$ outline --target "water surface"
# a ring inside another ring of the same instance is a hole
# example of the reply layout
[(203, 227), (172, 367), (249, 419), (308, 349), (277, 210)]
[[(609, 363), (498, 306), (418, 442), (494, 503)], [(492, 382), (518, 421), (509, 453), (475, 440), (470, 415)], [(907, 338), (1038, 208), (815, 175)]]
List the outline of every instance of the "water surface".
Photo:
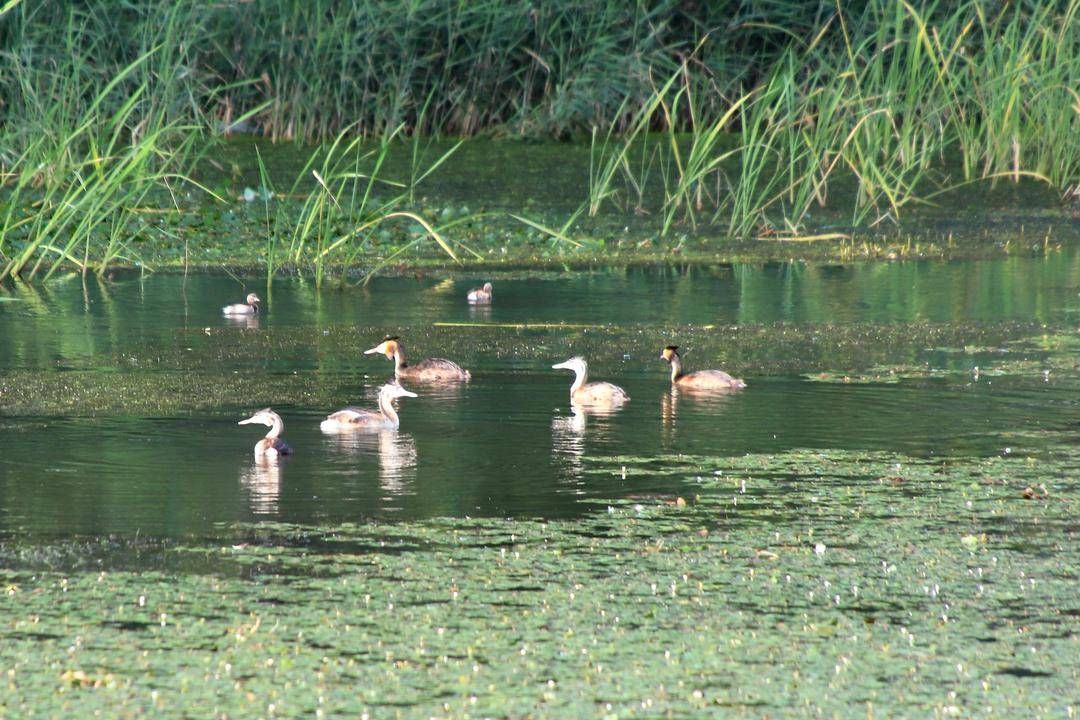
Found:
[[(691, 491), (692, 478), (639, 471), (622, 459), (686, 455), (724, 457), (799, 449), (891, 451), (922, 457), (1037, 456), (1044, 446), (1038, 432), (1067, 430), (1075, 420), (1076, 378), (1044, 361), (1045, 354), (1013, 344), (1074, 326), (1080, 311), (1080, 252), (1072, 251), (1041, 257), (946, 263), (916, 262), (838, 266), (783, 264), (608, 270), (585, 274), (497, 277), (493, 307), (469, 307), (463, 294), (485, 278), (384, 278), (362, 287), (317, 291), (303, 280), (240, 280), (224, 276), (128, 275), (106, 283), (74, 276), (39, 287), (8, 286), (0, 294), (0, 416), (5, 448), (0, 460), (0, 532), (27, 534), (135, 534), (165, 536), (212, 533), (222, 523), (248, 519), (308, 523), (476, 516), (561, 519), (592, 511), (591, 499)], [(449, 356), (473, 372), (472, 382), (452, 388), (414, 387), (420, 397), (400, 400), (401, 430), (350, 437), (324, 436), (317, 427), (324, 414), (347, 405), (374, 406), (376, 389), (392, 375), (387, 359), (361, 353), (387, 334), (401, 335), (411, 358)], [(722, 367), (750, 382), (744, 393), (709, 398), (671, 393), (659, 349), (669, 342), (683, 346), (689, 368)], [(568, 402), (569, 373), (549, 368), (574, 353), (588, 356), (594, 377), (620, 383), (634, 398), (624, 409), (609, 415), (573, 411)], [(235, 422), (268, 404), (282, 414), (295, 455), (275, 465), (255, 462), (250, 450), (262, 431)], [(225, 319), (219, 309), (253, 289), (266, 299), (266, 312), (249, 322)], [(884, 366), (910, 371), (893, 376)]]

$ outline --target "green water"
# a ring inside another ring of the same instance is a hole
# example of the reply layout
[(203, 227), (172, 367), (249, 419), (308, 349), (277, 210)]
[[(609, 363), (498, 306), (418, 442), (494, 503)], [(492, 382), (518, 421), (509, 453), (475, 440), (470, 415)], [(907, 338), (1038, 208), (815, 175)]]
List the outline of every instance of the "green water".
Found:
[[(1080, 253), (1071, 249), (1037, 258), (853, 265), (771, 264), (497, 276), (491, 309), (468, 308), (463, 293), (486, 278), (379, 278), (366, 287), (318, 291), (303, 281), (167, 275), (122, 275), (105, 284), (73, 276), (44, 286), (0, 289), (0, 584), (6, 611), (0, 635), (0, 716), (47, 717), (72, 714), (232, 717), (596, 716), (1072, 717), (1080, 706), (1077, 585), (1080, 374), (1077, 370)], [(348, 403), (374, 407), (374, 391), (392, 372), (386, 358), (361, 354), (387, 334), (401, 335), (411, 358), (447, 356), (473, 371), (471, 383), (400, 400), (401, 430), (342, 438), (322, 435), (318, 420)], [(659, 351), (668, 342), (683, 346), (688, 368), (721, 367), (749, 382), (742, 393), (711, 399), (671, 393)], [(574, 412), (568, 402), (569, 375), (549, 366), (574, 354), (587, 355), (594, 377), (625, 386), (633, 400), (612, 415)], [(256, 463), (250, 451), (262, 431), (236, 422), (268, 404), (282, 414), (294, 456), (275, 464)], [(254, 289), (268, 302), (257, 322), (230, 322), (219, 310)]]
[[(0, 386), (6, 449), (0, 469), (0, 526), (5, 532), (179, 535), (211, 532), (216, 523), (259, 518), (298, 523), (453, 516), (574, 517), (588, 510), (582, 499), (684, 490), (684, 479), (583, 477), (580, 464), (591, 455), (686, 453), (726, 456), (807, 448), (898, 451), (926, 456), (993, 455), (1009, 445), (1036, 450), (1013, 439), (1030, 431), (1063, 427), (1071, 418), (1071, 381), (1044, 364), (993, 378), (994, 366), (1032, 356), (1030, 349), (1007, 350), (1009, 342), (1044, 333), (1043, 325), (1067, 327), (1077, 312), (1077, 258), (1064, 256), (970, 263), (835, 267), (788, 265), (742, 266), (683, 272), (661, 268), (561, 277), (499, 279), (492, 308), (475, 308), (462, 301), (471, 281), (380, 279), (366, 288), (318, 293), (300, 281), (278, 280), (271, 289), (223, 277), (155, 275), (100, 284), (73, 279), (43, 288), (9, 287), (0, 306)], [(401, 335), (410, 357), (448, 356), (473, 371), (473, 382), (450, 388), (415, 387), (421, 397), (399, 401), (401, 431), (344, 438), (321, 434), (318, 421), (346, 404), (374, 407), (377, 387), (391, 376), (391, 364), (381, 356), (361, 354), (387, 334)], [(659, 349), (670, 342), (682, 345), (689, 368), (718, 366), (748, 379), (751, 391), (717, 399), (671, 394)], [(549, 367), (575, 353), (588, 356), (594, 377), (621, 383), (634, 401), (609, 417), (572, 412), (568, 402), (569, 374)], [(250, 449), (263, 432), (235, 422), (266, 405), (282, 413), (295, 456), (269, 468), (254, 463)], [(821, 373), (853, 373), (902, 364), (925, 376), (849, 384), (811, 382)], [(219, 308), (253, 288), (264, 294), (267, 311), (248, 324), (221, 317)]]

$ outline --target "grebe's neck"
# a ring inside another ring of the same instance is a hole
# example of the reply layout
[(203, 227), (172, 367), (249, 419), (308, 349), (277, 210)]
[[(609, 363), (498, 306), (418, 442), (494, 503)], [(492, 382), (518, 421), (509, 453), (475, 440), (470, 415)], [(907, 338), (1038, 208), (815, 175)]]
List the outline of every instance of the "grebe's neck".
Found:
[(575, 380), (571, 387), (570, 391), (571, 397), (587, 382), (587, 366), (574, 368), (575, 374)]
[(677, 352), (673, 352), (669, 361), (671, 366), (671, 380), (674, 384), (683, 374), (682, 366), (680, 357)]
[(400, 345), (395, 343), (394, 350), (395, 374), (398, 374), (408, 366), (404, 351)]
[(378, 396), (378, 404), (380, 412), (391, 422), (394, 428), (400, 427), (399, 417), (394, 408), (388, 393), (380, 392)]
[(273, 424), (265, 436), (266, 438), (277, 439), (283, 430), (283, 422), (280, 416), (273, 414)]

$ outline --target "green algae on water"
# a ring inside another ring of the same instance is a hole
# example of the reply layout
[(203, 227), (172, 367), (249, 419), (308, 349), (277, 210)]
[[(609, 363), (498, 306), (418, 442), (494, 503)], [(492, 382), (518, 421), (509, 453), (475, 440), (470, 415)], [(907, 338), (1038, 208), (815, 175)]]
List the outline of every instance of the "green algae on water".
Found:
[[(1079, 459), (1073, 442), (1036, 456), (937, 461), (884, 453), (809, 451), (739, 457), (590, 458), (591, 472), (622, 464), (633, 473), (665, 467), (694, 481), (701, 491), (680, 503), (671, 498), (614, 499), (577, 521), (439, 519), (401, 524), (346, 524), (330, 527), (271, 524), (222, 526), (214, 539), (190, 538), (163, 544), (136, 540), (27, 546), (9, 535), (0, 544), (7, 618), (0, 630), (6, 713), (84, 713), (234, 716), (599, 716), (776, 715), (798, 708), (831, 716), (896, 715), (1056, 717), (1073, 712), (1080, 662), (1076, 633), (1079, 537), (1072, 519)], [(93, 560), (151, 551), (157, 560), (140, 569)], [(64, 556), (88, 558), (65, 567)]]

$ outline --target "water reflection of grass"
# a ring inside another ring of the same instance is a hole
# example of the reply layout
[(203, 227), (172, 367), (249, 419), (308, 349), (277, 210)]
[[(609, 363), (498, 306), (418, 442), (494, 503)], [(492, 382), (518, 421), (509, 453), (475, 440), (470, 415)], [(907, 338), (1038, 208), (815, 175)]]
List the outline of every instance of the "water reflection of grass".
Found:
[[(0, 632), (0, 657), (6, 670), (5, 709), (21, 712), (183, 715), (195, 708), (228, 715), (377, 716), (386, 712), (431, 716), (690, 716), (722, 711), (742, 716), (783, 715), (795, 708), (823, 715), (888, 714), (1047, 716), (1063, 713), (1080, 678), (1073, 634), (1078, 540), (1071, 528), (1078, 489), (1066, 479), (1077, 461), (1075, 445), (1065, 445), (1037, 459), (919, 460), (885, 453), (799, 452), (738, 458), (672, 457), (663, 471), (684, 476), (700, 490), (686, 501), (645, 497), (602, 504), (593, 515), (574, 521), (455, 520), (320, 527), (263, 524), (222, 527), (214, 539), (163, 543), (146, 539), (92, 538), (36, 544), (7, 537), (0, 545), (0, 580), (8, 605)], [(596, 473), (616, 465), (658, 469), (661, 458), (584, 458)]]

